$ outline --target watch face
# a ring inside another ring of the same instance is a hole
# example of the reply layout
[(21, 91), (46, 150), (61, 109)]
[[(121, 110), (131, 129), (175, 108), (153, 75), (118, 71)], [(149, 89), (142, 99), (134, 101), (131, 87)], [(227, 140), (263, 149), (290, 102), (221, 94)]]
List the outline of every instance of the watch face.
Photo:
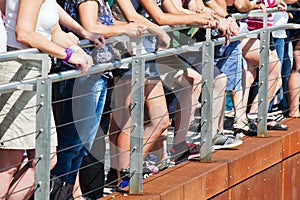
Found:
[(104, 63), (113, 61), (114, 57), (114, 51), (112, 47), (113, 46), (107, 45), (101, 49), (98, 48), (94, 48), (91, 53), (92, 59), (93, 57), (94, 64), (100, 63)]
[(98, 62), (101, 63), (107, 62), (111, 61), (113, 56), (112, 55), (110, 52), (98, 52), (97, 55)]

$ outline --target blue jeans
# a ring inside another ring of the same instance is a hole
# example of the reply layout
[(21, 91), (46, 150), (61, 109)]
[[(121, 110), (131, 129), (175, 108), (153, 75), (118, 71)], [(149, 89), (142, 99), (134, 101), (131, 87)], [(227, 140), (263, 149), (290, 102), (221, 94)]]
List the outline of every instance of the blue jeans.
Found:
[[(285, 38), (274, 38), (274, 42), (277, 54), (281, 63), (281, 72), (282, 82), (282, 86), (278, 92), (277, 92), (280, 108), (283, 111), (288, 109), (288, 104), (286, 95), (287, 91), (287, 85), (289, 76), (291, 72), (291, 63), (289, 55), (289, 43), (290, 43), (289, 39)], [(271, 105), (272, 107), (272, 102)]]
[(54, 89), (54, 99), (53, 104), (55, 117), (57, 128), (58, 143), (57, 150), (57, 164), (51, 172), (54, 175), (58, 176), (63, 181), (71, 184), (75, 183), (77, 172), (80, 167), (83, 157), (86, 156), (92, 145), (99, 126), (107, 92), (107, 79), (99, 74), (95, 74), (73, 79), (67, 80), (57, 83)]

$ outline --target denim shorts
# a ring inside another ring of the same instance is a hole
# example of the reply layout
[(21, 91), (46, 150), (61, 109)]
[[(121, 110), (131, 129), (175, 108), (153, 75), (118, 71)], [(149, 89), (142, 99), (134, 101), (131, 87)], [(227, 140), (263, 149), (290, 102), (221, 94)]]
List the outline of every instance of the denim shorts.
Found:
[(239, 90), (241, 89), (242, 77), (242, 54), (240, 45), (240, 41), (233, 41), (235, 42), (230, 42), (228, 46), (223, 45), (219, 45), (215, 47), (215, 65), (219, 68), (221, 72), (225, 74), (227, 78), (227, 81), (226, 90)]

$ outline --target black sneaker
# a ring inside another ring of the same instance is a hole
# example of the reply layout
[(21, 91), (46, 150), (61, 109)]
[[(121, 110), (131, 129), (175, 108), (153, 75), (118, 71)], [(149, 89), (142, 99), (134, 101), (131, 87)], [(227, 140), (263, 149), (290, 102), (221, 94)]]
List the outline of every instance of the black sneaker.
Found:
[(200, 157), (200, 145), (188, 144), (187, 143), (187, 148), (183, 151), (176, 151), (176, 150), (172, 148), (170, 149), (171, 157), (171, 163), (175, 165), (193, 158)]
[(55, 193), (50, 193), (50, 199), (53, 200), (74, 200), (74, 198), (72, 194), (73, 194), (73, 186), (70, 185), (70, 184), (63, 182), (63, 184), (59, 187)]
[(107, 174), (107, 178), (106, 181), (105, 186), (109, 188), (113, 188), (117, 187), (118, 183), (118, 174), (116, 169), (110, 169)]
[(59, 178), (55, 176), (52, 176), (51, 174), (50, 179), (50, 200), (54, 200), (56, 195), (56, 194), (62, 186), (63, 185), (63, 181)]

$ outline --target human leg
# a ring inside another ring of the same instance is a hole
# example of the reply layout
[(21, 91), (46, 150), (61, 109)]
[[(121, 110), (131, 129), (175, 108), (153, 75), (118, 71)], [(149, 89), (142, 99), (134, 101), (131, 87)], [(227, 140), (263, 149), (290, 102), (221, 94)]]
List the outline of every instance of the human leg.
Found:
[(17, 172), (23, 161), (24, 150), (14, 150), (4, 149), (0, 149), (0, 161), (1, 159), (0, 166), (0, 179), (2, 183), (1, 182), (0, 193), (0, 199), (6, 195), (8, 195), (8, 190), (12, 181), (14, 174)]
[[(174, 136), (173, 145), (177, 146), (181, 143), (185, 143), (187, 133), (191, 119), (191, 117), (195, 111), (195, 110), (198, 105), (198, 101), (201, 91), (201, 75), (193, 69), (188, 68), (176, 81), (182, 88), (178, 97), (178, 102), (176, 112), (176, 117), (174, 129)], [(177, 149), (178, 152), (185, 149)], [(186, 148), (185, 144), (182, 148)]]
[(110, 115), (111, 107), (110, 109), (112, 86), (112, 81), (111, 78), (108, 82), (108, 88), (104, 108), (99, 127), (93, 144), (91, 149), (88, 154), (88, 155), (83, 158), (80, 168), (79, 177), (80, 186), (84, 197), (87, 197), (91, 199), (98, 199), (103, 197), (104, 185), (104, 179), (105, 177), (104, 172), (105, 154), (106, 148), (105, 137), (108, 133), (109, 126), (110, 122)]
[[(267, 95), (268, 105), (269, 105), (272, 99), (275, 95), (275, 94), (280, 88), (282, 84), (282, 81), (280, 77), (280, 67), (281, 65), (277, 55), (275, 51), (270, 51), (269, 56), (269, 60), (270, 60), (269, 64), (268, 73), (268, 97)], [(249, 112), (252, 113), (257, 113), (258, 109), (258, 95), (256, 95), (256, 96), (251, 107)], [(259, 57), (256, 57), (258, 64), (259, 62)]]
[[(247, 66), (245, 74), (244, 91), (244, 105), (246, 111), (249, 95), (250, 87), (255, 79), (257, 74), (257, 69), (259, 65), (259, 51), (260, 47), (259, 40), (255, 39), (246, 39), (242, 41), (243, 51), (243, 56), (247, 62)], [(269, 104), (276, 93), (281, 86), (282, 82), (280, 76), (280, 62), (277, 55), (275, 51), (269, 51), (269, 57), (270, 63), (269, 61), (268, 76), (268, 96), (267, 98)], [(251, 105), (249, 113), (257, 113), (258, 107), (258, 95), (256, 95)], [(285, 130), (286, 126), (277, 123), (274, 125), (274, 121), (270, 121), (268, 124), (268, 129), (272, 129), (273, 126), (279, 125)], [(250, 126), (255, 128), (251, 132), (256, 130), (256, 123), (251, 121)]]
[[(74, 185), (76, 178), (77, 172), (80, 167), (83, 156), (85, 156), (90, 149), (97, 130), (98, 129), (104, 104), (106, 93), (106, 78), (92, 75), (90, 76), (84, 77), (73, 80), (69, 80), (66, 82), (62, 82), (60, 91), (61, 99), (66, 100), (61, 103), (61, 110), (57, 114), (62, 114), (55, 119), (60, 118), (59, 122), (61, 123), (57, 129), (58, 133), (58, 160), (57, 164), (51, 173), (59, 178), (64, 182)], [(84, 109), (81, 108), (84, 104)]]
[(160, 80), (146, 80), (145, 89), (145, 106), (148, 111), (149, 116), (150, 120), (150, 123), (146, 124), (144, 132), (144, 142), (143, 153), (144, 157), (146, 156), (148, 152), (152, 149), (156, 141), (163, 133), (168, 127), (169, 125), (169, 117), (163, 88), (162, 83)]
[[(150, 122), (145, 125), (144, 130), (144, 134), (143, 145), (144, 143), (143, 152), (143, 156), (144, 158), (152, 148), (156, 139), (158, 138), (169, 125), (166, 103), (164, 95), (161, 81), (157, 80), (145, 80), (145, 106), (149, 112)], [(125, 104), (122, 115), (120, 115), (114, 112), (115, 116), (114, 119), (118, 125), (121, 124), (120, 129), (120, 133), (118, 137), (119, 156), (118, 163), (119, 161), (119, 169), (127, 169), (129, 166), (129, 160), (130, 138), (130, 117), (126, 118), (122, 116), (127, 116), (130, 114), (129, 108), (131, 99), (130, 91), (130, 87), (126, 89), (124, 87), (122, 90), (124, 96), (118, 96), (124, 99)]]
[(213, 85), (213, 93), (212, 116), (212, 138), (215, 136), (218, 131), (218, 130), (222, 132), (223, 132), (224, 112), (225, 100), (225, 96), (226, 84), (227, 78), (225, 74), (219, 74), (219, 75), (215, 77)]
[[(2, 164), (6, 165), (8, 170), (5, 172), (1, 172), (0, 175), (1, 180), (8, 180), (2, 183), (8, 183), (9, 188), (7, 188), (7, 199), (11, 200), (28, 199), (32, 196), (35, 186), (34, 178), (35, 174), (35, 150), (26, 150), (26, 157), (24, 157), (24, 150), (0, 150), (1, 157), (6, 154), (5, 160)], [(55, 166), (56, 162), (56, 155), (53, 153), (56, 151), (56, 147), (51, 147), (50, 168), (51, 170)], [(14, 159), (8, 159), (12, 157)], [(1, 199), (2, 195), (1, 193), (0, 197)], [(6, 155), (8, 153), (10, 155)], [(6, 178), (11, 177), (8, 179)], [(1, 192), (2, 194), (2, 189)]]
[[(243, 55), (247, 62), (248, 68), (249, 73), (246, 72), (246, 76), (247, 80), (245, 82), (245, 101), (248, 100), (249, 92), (250, 87), (254, 81), (256, 77), (256, 71), (259, 65), (259, 57), (260, 59), (259, 52), (260, 47), (259, 40), (257, 39), (244, 39), (242, 42), (242, 49)], [(281, 80), (279, 79), (280, 71), (280, 62), (277, 55), (275, 51), (270, 51), (269, 56), (269, 60), (270, 60), (269, 64), (268, 77), (268, 102), (269, 104), (276, 92), (281, 86)], [(257, 95), (251, 107), (250, 112), (253, 113), (257, 113), (258, 105), (257, 103), (258, 99)]]
[(300, 117), (299, 108), (300, 87), (300, 71), (299, 73), (300, 67), (300, 41), (297, 41), (297, 42), (294, 47), (293, 54), (294, 58), (294, 62), (292, 72), (290, 75), (288, 82), (288, 88), (289, 112), (289, 116), (292, 117)]

